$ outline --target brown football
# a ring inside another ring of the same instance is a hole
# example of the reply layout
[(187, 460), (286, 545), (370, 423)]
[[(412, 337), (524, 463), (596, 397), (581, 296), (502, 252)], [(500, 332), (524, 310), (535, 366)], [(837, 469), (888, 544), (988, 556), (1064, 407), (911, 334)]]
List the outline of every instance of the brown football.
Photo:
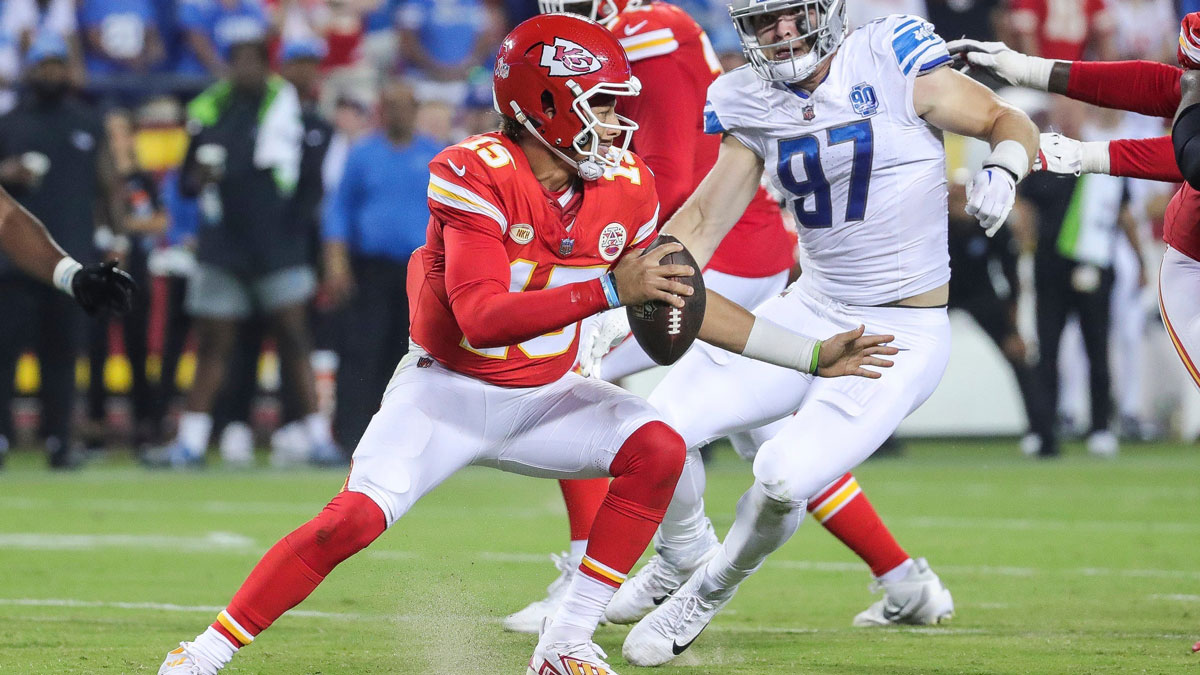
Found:
[[(684, 298), (685, 304), (683, 308), (676, 308), (658, 301), (628, 306), (627, 311), (631, 332), (642, 349), (659, 365), (670, 365), (677, 361), (691, 346), (699, 332), (704, 316), (706, 304), (705, 287), (701, 268), (686, 248), (681, 251), (664, 256), (659, 264), (679, 264), (692, 266), (695, 271), (691, 277), (677, 277), (676, 280), (692, 287), (695, 291), (692, 296)], [(678, 241), (674, 236), (663, 234), (657, 237), (646, 250), (648, 251), (665, 244)]]

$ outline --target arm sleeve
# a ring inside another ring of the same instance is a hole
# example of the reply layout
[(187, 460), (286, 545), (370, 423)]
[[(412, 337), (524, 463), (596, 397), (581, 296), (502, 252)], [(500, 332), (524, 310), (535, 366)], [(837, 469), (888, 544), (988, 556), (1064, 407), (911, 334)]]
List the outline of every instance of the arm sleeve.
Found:
[(1146, 115), (1169, 118), (1173, 116), (1180, 102), (1180, 87), (1179, 82), (1182, 71), (1179, 67), (1147, 61), (1086, 62), (1077, 61), (1071, 63), (1066, 92), (1067, 97), (1103, 107), (1129, 111)]
[(601, 282), (597, 279), (569, 284), (546, 290), (509, 292), (510, 266), (502, 240), (493, 234), (471, 226), (463, 227), (458, 223), (446, 223), (444, 234), (446, 257), (446, 285), (451, 308), (457, 323), (472, 346), (482, 348), (513, 345), (562, 328), (608, 308)]
[(1115, 140), (1109, 143), (1110, 168), (1109, 173), (1116, 176), (1171, 182), (1183, 182), (1183, 177), (1175, 160), (1175, 152), (1170, 135), (1155, 138)]
[[(653, 172), (662, 214), (672, 214), (682, 205), (694, 188), (693, 162), (701, 136), (692, 125), (672, 122), (680, 117), (675, 113), (689, 109), (701, 109), (704, 105), (704, 91), (695, 92), (694, 100), (681, 100), (675, 88), (661, 87), (646, 87), (639, 96), (630, 98), (626, 114), (643, 128), (633, 136), (634, 150)], [(633, 74), (643, 82), (686, 82), (687, 74), (675, 58), (649, 58), (633, 62)]]

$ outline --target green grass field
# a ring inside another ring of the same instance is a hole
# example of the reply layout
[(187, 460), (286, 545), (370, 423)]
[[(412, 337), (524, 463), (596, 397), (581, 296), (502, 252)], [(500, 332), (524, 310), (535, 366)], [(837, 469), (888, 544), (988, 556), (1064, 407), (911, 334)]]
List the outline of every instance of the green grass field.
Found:
[[(1012, 442), (910, 443), (905, 457), (869, 462), (856, 475), (907, 550), (927, 557), (956, 597), (957, 617), (945, 626), (915, 629), (852, 629), (849, 619), (871, 602), (866, 568), (812, 521), (754, 576), (690, 651), (661, 673), (1164, 673), (1200, 669), (1189, 647), (1200, 634), (1200, 455), (1193, 446), (1128, 446), (1117, 461), (1093, 460), (1075, 445), (1061, 462), (1041, 463), (1020, 459)], [(148, 474), (122, 460), (100, 463), (74, 475), (50, 475), (35, 455), (15, 455), (0, 481), (0, 673), (155, 673), (166, 651), (206, 627), (268, 545), (317, 512), (343, 481), (338, 473), (312, 471), (235, 473), (214, 468), (202, 473)], [(296, 613), (287, 615), (236, 659), (226, 672), (271, 674), (462, 673), (523, 673), (534, 639), (500, 631), (499, 618), (540, 595), (555, 573), (545, 554), (565, 547), (566, 525), (556, 484), (472, 468), (443, 485), (367, 551), (341, 566)], [(749, 483), (748, 467), (726, 450), (711, 467), (708, 505), (720, 533), (728, 528), (736, 499)], [(596, 636), (619, 669), (624, 627), (606, 626)], [(621, 673), (651, 672), (626, 666)]]

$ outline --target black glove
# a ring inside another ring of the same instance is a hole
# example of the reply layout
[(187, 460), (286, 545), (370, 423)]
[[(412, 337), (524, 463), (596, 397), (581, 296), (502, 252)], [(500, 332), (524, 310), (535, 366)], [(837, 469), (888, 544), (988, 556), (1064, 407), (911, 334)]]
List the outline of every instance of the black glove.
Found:
[(96, 315), (100, 313), (122, 315), (127, 313), (132, 309), (134, 293), (137, 289), (137, 285), (129, 274), (117, 267), (116, 260), (107, 262), (84, 265), (74, 276), (71, 282), (72, 291), (75, 299), (89, 315)]

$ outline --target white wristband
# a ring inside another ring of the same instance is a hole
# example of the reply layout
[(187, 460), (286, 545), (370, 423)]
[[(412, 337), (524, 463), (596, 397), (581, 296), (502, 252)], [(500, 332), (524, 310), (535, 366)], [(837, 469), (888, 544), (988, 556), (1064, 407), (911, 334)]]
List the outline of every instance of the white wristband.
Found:
[(795, 333), (761, 317), (756, 317), (741, 355), (757, 360), (810, 374), (814, 372), (821, 341)]
[(1109, 141), (1100, 141), (1096, 142), (1081, 142), (1081, 173), (1106, 174), (1110, 173)]
[(1024, 145), (1017, 141), (1010, 139), (1006, 139), (998, 143), (983, 163), (984, 167), (994, 166), (1006, 169), (1013, 174), (1018, 182), (1027, 175), (1031, 167), (1029, 156)]
[(73, 278), (78, 271), (82, 269), (82, 265), (70, 256), (65, 256), (55, 266), (52, 276), (54, 286), (68, 295), (74, 296), (72, 285)]
[(1049, 86), (1049, 81), (1053, 67), (1057, 60), (1031, 56), (1027, 56), (1026, 69), (1020, 75), (1016, 84), (1046, 92)]

